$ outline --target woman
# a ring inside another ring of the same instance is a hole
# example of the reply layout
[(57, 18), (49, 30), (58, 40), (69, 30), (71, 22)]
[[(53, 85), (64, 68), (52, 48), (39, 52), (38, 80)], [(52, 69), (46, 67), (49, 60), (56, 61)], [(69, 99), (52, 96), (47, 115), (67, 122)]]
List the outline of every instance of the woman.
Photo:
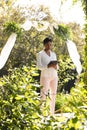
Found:
[(48, 90), (49, 90), (50, 100), (50, 112), (53, 116), (55, 109), (55, 101), (57, 89), (58, 80), (57, 71), (58, 67), (56, 55), (52, 50), (51, 52), (52, 38), (51, 40), (48, 36), (47, 38), (45, 38), (43, 42), (44, 48), (44, 49), (37, 54), (37, 64), (38, 68), (41, 70), (40, 83), (41, 87), (42, 85), (41, 92), (41, 99), (44, 100), (46, 99), (46, 95), (48, 94)]

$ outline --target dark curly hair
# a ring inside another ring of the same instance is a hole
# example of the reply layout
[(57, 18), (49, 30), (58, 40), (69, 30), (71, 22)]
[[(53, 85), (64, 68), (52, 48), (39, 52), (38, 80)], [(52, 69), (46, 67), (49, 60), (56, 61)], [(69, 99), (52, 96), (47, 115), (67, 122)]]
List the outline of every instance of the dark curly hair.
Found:
[(43, 42), (44, 45), (48, 43), (48, 42), (52, 42), (52, 38), (48, 37), (44, 39)]

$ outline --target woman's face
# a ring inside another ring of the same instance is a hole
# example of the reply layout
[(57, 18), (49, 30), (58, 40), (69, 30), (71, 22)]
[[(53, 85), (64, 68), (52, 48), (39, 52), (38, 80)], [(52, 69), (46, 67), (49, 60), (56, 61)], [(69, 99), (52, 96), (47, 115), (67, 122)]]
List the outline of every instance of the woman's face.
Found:
[(47, 50), (51, 50), (51, 48), (52, 42), (48, 42), (48, 43), (44, 45), (45, 49)]

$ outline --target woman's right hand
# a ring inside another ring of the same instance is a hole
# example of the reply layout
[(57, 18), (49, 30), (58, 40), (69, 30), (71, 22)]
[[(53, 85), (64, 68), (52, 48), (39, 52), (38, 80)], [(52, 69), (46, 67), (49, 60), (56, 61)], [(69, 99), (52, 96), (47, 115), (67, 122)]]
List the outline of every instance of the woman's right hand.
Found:
[(57, 69), (57, 65), (53, 64), (52, 64), (48, 66), (48, 68), (52, 68), (51, 67), (55, 69)]

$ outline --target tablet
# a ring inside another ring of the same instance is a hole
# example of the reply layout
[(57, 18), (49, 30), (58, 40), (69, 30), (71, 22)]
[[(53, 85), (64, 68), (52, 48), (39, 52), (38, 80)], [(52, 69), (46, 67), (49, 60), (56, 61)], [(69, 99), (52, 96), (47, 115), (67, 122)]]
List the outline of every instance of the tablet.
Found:
[(53, 65), (57, 65), (58, 61), (56, 60), (52, 60), (54, 61), (50, 61), (47, 66), (49, 67), (49, 66)]

